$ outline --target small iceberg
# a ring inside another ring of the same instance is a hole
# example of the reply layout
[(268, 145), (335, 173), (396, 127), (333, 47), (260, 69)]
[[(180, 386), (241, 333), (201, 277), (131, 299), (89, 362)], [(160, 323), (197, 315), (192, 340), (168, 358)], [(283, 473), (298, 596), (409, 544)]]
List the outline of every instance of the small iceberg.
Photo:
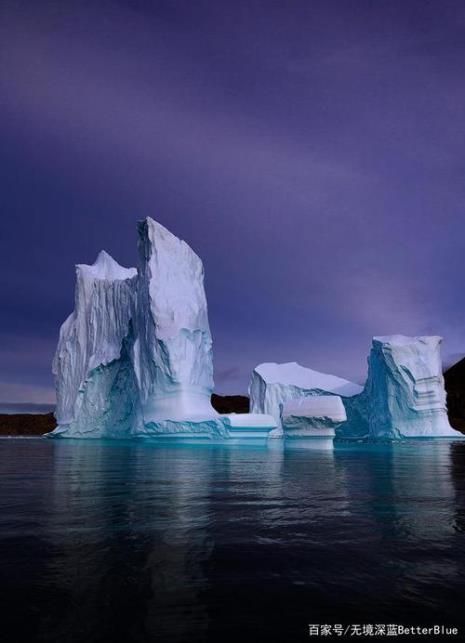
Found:
[(334, 396), (313, 396), (289, 401), (281, 404), (281, 420), (285, 444), (285, 448), (327, 449), (332, 449), (335, 435), (335, 429), (347, 420), (345, 409), (341, 397), (333, 395)]

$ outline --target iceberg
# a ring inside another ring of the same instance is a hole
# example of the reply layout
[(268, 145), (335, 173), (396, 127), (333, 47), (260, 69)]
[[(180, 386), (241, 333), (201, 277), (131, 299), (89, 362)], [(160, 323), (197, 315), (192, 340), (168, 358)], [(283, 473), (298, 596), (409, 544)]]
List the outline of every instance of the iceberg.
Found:
[(281, 409), (281, 419), (284, 436), (287, 447), (328, 449), (332, 448), (335, 435), (335, 429), (347, 420), (346, 412), (341, 397), (334, 395), (327, 395), (323, 396), (314, 396), (291, 400), (280, 405)]
[(373, 438), (387, 438), (391, 439), (421, 437), (460, 437), (459, 433), (451, 428), (448, 421), (440, 349), (442, 338), (437, 336), (408, 337), (400, 335), (374, 337), (368, 361), (368, 378), (363, 392), (358, 396), (346, 402), (349, 420), (342, 428), (342, 435), (364, 435)]
[(56, 416), (58, 427), (52, 434), (64, 437), (148, 437), (166, 440), (217, 440), (230, 442), (262, 443), (269, 438), (285, 438), (290, 444), (303, 444), (300, 440), (320, 437), (332, 441), (335, 432), (340, 437), (397, 438), (408, 437), (458, 437), (448, 422), (440, 355), (441, 337), (408, 337), (401, 335), (374, 337), (368, 361), (368, 377), (364, 388), (345, 379), (306, 368), (294, 362), (282, 364), (264, 363), (254, 369), (249, 387), (251, 414), (221, 414), (212, 407), (213, 377), (212, 337), (210, 331), (202, 261), (188, 245), (150, 217), (138, 223), (140, 264), (138, 269), (122, 267), (103, 250), (93, 265), (76, 265), (75, 309), (62, 325), (53, 365), (57, 396)]
[[(340, 438), (392, 439), (422, 437), (460, 437), (459, 433), (450, 426), (448, 419), (440, 353), (441, 338), (436, 336), (408, 337), (400, 335), (374, 337), (368, 361), (368, 377), (364, 387), (332, 375), (327, 375), (301, 366), (295, 362), (284, 364), (267, 363), (261, 364), (254, 369), (249, 388), (252, 412), (270, 414), (277, 420), (278, 428), (269, 435), (277, 438), (289, 436), (300, 426), (311, 426), (310, 408), (305, 412), (305, 404), (315, 396), (340, 396), (348, 420), (334, 423), (335, 435)], [(316, 425), (323, 429), (324, 421), (318, 420)]]
[(75, 309), (62, 326), (53, 365), (57, 397), (56, 417), (58, 425), (52, 435), (64, 437), (135, 437), (174, 441), (226, 440), (231, 443), (243, 440), (248, 443), (263, 442), (277, 425), (273, 417), (253, 414), (219, 415), (211, 405), (213, 382), (212, 338), (209, 327), (202, 261), (188, 245), (149, 217), (138, 224), (140, 268), (123, 268), (103, 250), (93, 265), (77, 265), (76, 270)]
[(84, 436), (101, 437), (111, 434), (121, 435), (130, 431), (137, 415), (138, 399), (135, 377), (130, 358), (132, 335), (131, 318), (134, 310), (136, 269), (122, 267), (103, 250), (93, 265), (76, 265), (75, 309), (62, 325), (52, 368), (56, 384), (57, 404), (55, 413), (58, 425), (54, 433), (74, 437)]
[(181, 420), (159, 420), (146, 423), (136, 433), (137, 437), (143, 437), (153, 439), (162, 444), (172, 444), (178, 442), (185, 444), (210, 444), (215, 442), (232, 445), (266, 445), (270, 432), (276, 428), (276, 421), (269, 415), (248, 413), (240, 414), (233, 413), (202, 420), (198, 417), (192, 420), (188, 418)]
[(257, 366), (253, 371), (249, 387), (250, 402), (252, 412), (269, 414), (275, 418), (278, 427), (271, 437), (283, 437), (281, 415), (281, 407), (284, 403), (301, 398), (308, 398), (314, 396), (338, 396), (345, 400), (361, 393), (363, 388), (357, 384), (336, 376), (323, 373), (304, 367), (295, 362), (281, 364), (275, 363), (264, 363)]
[(212, 340), (208, 320), (207, 304), (204, 286), (204, 271), (202, 261), (188, 245), (152, 219), (148, 218), (138, 224), (140, 264), (138, 286), (136, 321), (136, 336), (133, 349), (134, 364), (141, 400), (144, 425), (156, 424), (167, 419), (178, 421), (198, 419), (202, 420), (219, 417), (210, 402), (213, 386)]

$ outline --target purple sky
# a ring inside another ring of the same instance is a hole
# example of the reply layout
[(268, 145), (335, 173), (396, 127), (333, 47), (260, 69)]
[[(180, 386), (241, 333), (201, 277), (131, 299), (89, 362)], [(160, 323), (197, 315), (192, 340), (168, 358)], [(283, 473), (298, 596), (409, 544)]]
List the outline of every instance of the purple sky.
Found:
[(465, 254), (465, 6), (462, 1), (304, 0), (300, 1), (208, 0), (62, 2), (3, 0), (0, 4), (0, 168), (1, 174), (0, 293), (0, 401), (48, 402), (54, 398), (50, 366), (60, 324), (73, 308), (74, 263), (92, 263), (102, 247), (123, 265), (137, 265), (136, 221), (149, 214), (187, 241), (204, 260), (218, 392), (246, 392), (250, 370), (261, 361), (292, 361), (362, 382), (372, 334), (443, 334), (445, 359), (465, 353), (465, 304), (462, 297)]

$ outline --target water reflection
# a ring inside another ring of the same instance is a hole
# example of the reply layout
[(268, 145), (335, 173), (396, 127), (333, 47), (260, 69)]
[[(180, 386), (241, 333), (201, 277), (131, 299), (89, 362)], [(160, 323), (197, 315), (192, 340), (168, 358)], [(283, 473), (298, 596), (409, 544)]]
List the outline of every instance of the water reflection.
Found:
[[(351, 514), (350, 527), (352, 538), (348, 538), (346, 552), (351, 561), (351, 579), (354, 587), (353, 596), (345, 604), (355, 613), (357, 602), (372, 611), (371, 618), (378, 621), (382, 615), (402, 614), (405, 621), (433, 623), (440, 617), (453, 624), (462, 619), (455, 603), (444, 600), (452, 586), (463, 586), (464, 557), (456, 554), (462, 545), (457, 542), (454, 526), (458, 506), (455, 481), (463, 472), (463, 459), (455, 471), (452, 465), (453, 453), (463, 453), (464, 443), (432, 440), (413, 441), (344, 449), (338, 451), (337, 466), (345, 470), (346, 485), (350, 495), (349, 510)], [(378, 570), (379, 582), (373, 582), (373, 570)], [(365, 590), (370, 587), (371, 599), (367, 604)], [(438, 614), (438, 605), (443, 603), (442, 607)], [(371, 614), (365, 610), (365, 618)]]
[[(124, 630), (131, 641), (164, 640), (169, 635), (171, 641), (204, 640), (208, 624), (208, 613), (200, 598), (206, 582), (203, 565), (213, 545), (208, 529), (209, 513), (209, 489), (212, 469), (208, 462), (213, 452), (205, 450), (201, 458), (185, 458), (179, 451), (83, 443), (73, 444), (63, 443), (56, 447), (54, 476), (55, 480), (50, 532), (55, 544), (61, 548), (56, 574), (51, 570), (51, 579), (58, 594), (68, 594), (69, 603), (75, 607), (59, 615), (57, 627), (52, 633), (45, 623), (48, 640), (61, 640), (78, 632), (81, 639), (92, 640), (96, 637), (119, 637)], [(66, 570), (65, 576), (58, 570)]]
[(424, 441), (391, 445), (343, 447), (331, 452), (284, 451), (248, 448), (201, 447), (155, 448), (149, 444), (90, 442), (0, 442), (0, 462), (3, 483), (0, 493), (0, 543), (7, 563), (2, 566), (2, 586), (10, 588), (7, 616), (16, 624), (15, 638), (55, 642), (150, 641), (306, 640), (308, 622), (401, 622), (458, 624), (462, 622), (460, 594), (464, 589), (465, 443)]
[(453, 442), (450, 447), (451, 477), (454, 489), (454, 508), (455, 514), (454, 529), (460, 534), (465, 532), (465, 442)]

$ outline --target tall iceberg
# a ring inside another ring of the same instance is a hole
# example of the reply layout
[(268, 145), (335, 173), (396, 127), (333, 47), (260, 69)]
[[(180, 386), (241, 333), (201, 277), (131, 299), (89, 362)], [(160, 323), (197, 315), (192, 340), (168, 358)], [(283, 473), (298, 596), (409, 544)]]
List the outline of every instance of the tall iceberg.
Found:
[(200, 259), (189, 246), (152, 219), (148, 218), (139, 223), (139, 269), (121, 267), (106, 252), (101, 252), (94, 265), (77, 265), (75, 310), (63, 324), (53, 366), (56, 381), (57, 403), (56, 415), (58, 426), (53, 434), (68, 437), (108, 437), (147, 436), (168, 439), (209, 440), (213, 438), (252, 441), (265, 440), (269, 431), (277, 427), (274, 418), (263, 415), (245, 414), (239, 418), (233, 415), (219, 415), (210, 403), (213, 386), (212, 339), (209, 327), (203, 265)]
[(281, 364), (273, 363), (263, 363), (257, 366), (253, 371), (249, 387), (251, 411), (255, 413), (264, 413), (272, 415), (278, 424), (279, 430), (274, 433), (275, 437), (282, 435), (281, 412), (281, 406), (290, 400), (314, 396), (335, 395), (339, 396), (344, 400), (362, 392), (362, 387), (352, 382), (336, 376), (322, 373), (302, 366), (295, 362)]
[(138, 223), (140, 263), (136, 322), (137, 332), (134, 347), (134, 364), (139, 387), (144, 421), (146, 425), (168, 419), (177, 421), (212, 418), (219, 416), (210, 403), (213, 385), (212, 341), (208, 319), (207, 304), (204, 286), (204, 271), (202, 261), (188, 245), (152, 219), (148, 218)]
[(57, 433), (69, 436), (81, 436), (90, 434), (94, 437), (109, 435), (122, 435), (129, 432), (134, 424), (138, 405), (138, 396), (135, 377), (130, 357), (133, 334), (131, 321), (135, 304), (136, 269), (122, 267), (103, 250), (93, 265), (76, 265), (75, 309), (62, 325), (52, 368), (56, 381), (57, 404), (55, 413), (58, 425)]
[(349, 401), (348, 423), (342, 427), (342, 433), (348, 435), (356, 433), (368, 435), (373, 438), (434, 437), (457, 437), (459, 433), (450, 427), (447, 415), (446, 400), (440, 353), (441, 338), (437, 336), (408, 337), (400, 335), (374, 337), (368, 361), (368, 377), (363, 393)]

